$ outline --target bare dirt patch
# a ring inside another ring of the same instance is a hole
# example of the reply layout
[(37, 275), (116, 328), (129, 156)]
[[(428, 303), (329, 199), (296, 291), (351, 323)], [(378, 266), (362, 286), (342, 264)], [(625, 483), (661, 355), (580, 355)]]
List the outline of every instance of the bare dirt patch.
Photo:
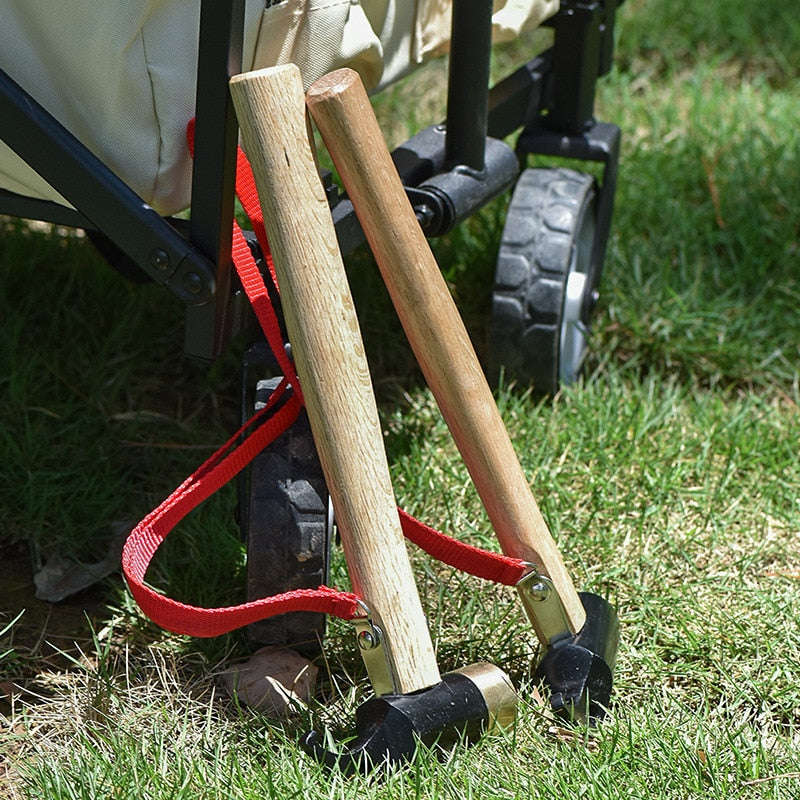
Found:
[(85, 590), (60, 603), (49, 603), (36, 598), (32, 570), (28, 554), (24, 548), (0, 545), (0, 631), (16, 620), (0, 639), (0, 655), (5, 654), (0, 661), (0, 715), (9, 715), (15, 699), (21, 695), (28, 695), (38, 674), (45, 670), (64, 669), (92, 645), (92, 633), (110, 614), (106, 606), (106, 591), (101, 585)]

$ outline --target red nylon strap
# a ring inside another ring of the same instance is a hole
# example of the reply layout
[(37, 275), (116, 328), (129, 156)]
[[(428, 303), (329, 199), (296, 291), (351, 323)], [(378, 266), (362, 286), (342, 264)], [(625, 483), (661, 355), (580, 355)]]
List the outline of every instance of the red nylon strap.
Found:
[[(123, 549), (122, 568), (135, 600), (146, 615), (162, 627), (173, 632), (200, 637), (216, 636), (268, 617), (294, 610), (314, 611), (349, 619), (361, 613), (360, 600), (355, 594), (337, 591), (324, 586), (314, 589), (300, 589), (236, 606), (221, 608), (202, 608), (179, 602), (158, 593), (144, 584), (144, 577), (154, 555), (165, 538), (186, 515), (235, 476), (265, 447), (293, 424), (302, 406), (302, 396), (294, 367), (286, 354), (279, 324), (262, 277), (242, 231), (234, 220), (232, 258), (241, 282), (269, 344), (285, 377), (262, 410), (258, 413), (131, 532)], [(252, 172), (240, 148), (237, 165), (237, 192), (252, 222), (274, 281), (274, 271), (268, 249)], [(186, 134), (193, 152), (193, 123)]]
[(405, 537), (435, 559), (466, 573), (493, 582), (511, 586), (516, 585), (523, 576), (531, 570), (531, 565), (525, 561), (481, 549), (454, 539), (426, 525), (399, 509), (402, 529)]
[[(225, 608), (202, 608), (175, 601), (146, 586), (144, 580), (149, 564), (165, 538), (186, 515), (235, 476), (265, 447), (293, 424), (302, 406), (302, 396), (295, 370), (285, 351), (279, 324), (262, 276), (242, 231), (234, 220), (232, 260), (263, 331), (285, 377), (262, 410), (256, 413), (235, 435), (153, 511), (133, 529), (124, 546), (122, 557), (123, 572), (136, 602), (149, 618), (171, 632), (199, 637), (213, 637), (277, 614), (300, 610), (324, 613), (350, 620), (364, 612), (358, 595), (321, 586), (317, 589), (298, 589), (275, 596)], [(418, 521), (398, 508), (404, 535), (431, 556), (455, 568), (481, 578), (506, 585), (515, 585), (530, 568), (527, 563), (459, 542)], [(252, 170), (240, 147), (238, 154), (236, 190), (243, 207), (250, 218), (276, 288), (277, 284), (267, 242)], [(191, 122), (186, 133), (193, 152), (193, 126)]]
[[(144, 584), (144, 577), (151, 560), (163, 540), (186, 515), (235, 476), (259, 452), (293, 423), (300, 409), (300, 402), (294, 394), (289, 394), (283, 405), (275, 412), (278, 399), (287, 395), (284, 382), (265, 407), (162, 503), (133, 529), (124, 546), (122, 557), (122, 568), (134, 597), (144, 613), (157, 624), (172, 632), (201, 637), (216, 636), (267, 617), (293, 610), (320, 611), (349, 620), (359, 613), (359, 599), (356, 595), (321, 587), (315, 590), (297, 590), (273, 597), (225, 608), (201, 608), (178, 602), (156, 592)], [(259, 426), (237, 447), (238, 439), (255, 424)]]
[[(253, 308), (266, 339), (282, 373), (290, 383), (302, 401), (302, 393), (293, 364), (286, 354), (284, 343), (277, 316), (262, 276), (249, 245), (238, 223), (234, 218), (232, 240), (232, 260), (243, 287)], [(275, 290), (280, 292), (270, 251), (252, 169), (241, 147), (237, 151), (235, 191), (250, 221), (257, 238)], [(187, 141), (190, 154), (194, 156), (194, 119), (187, 125)]]
[(274, 285), (278, 288), (277, 279), (270, 253), (260, 202), (252, 169), (244, 152), (240, 146), (237, 151), (236, 192), (244, 210), (250, 221), (263, 253), (265, 254)]
[(265, 284), (249, 246), (240, 227), (234, 220), (232, 244), (232, 259), (241, 283), (253, 308), (266, 339), (282, 373), (289, 382), (302, 403), (302, 391), (292, 362), (287, 356), (279, 323)]

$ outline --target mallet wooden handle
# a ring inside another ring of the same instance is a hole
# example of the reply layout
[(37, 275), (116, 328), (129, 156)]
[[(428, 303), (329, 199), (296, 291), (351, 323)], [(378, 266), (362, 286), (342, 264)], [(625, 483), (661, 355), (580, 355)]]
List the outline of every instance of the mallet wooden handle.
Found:
[(552, 580), (575, 633), (583, 627), (585, 611), (531, 491), (457, 309), (406, 196), (358, 74), (343, 68), (319, 79), (310, 88), (305, 98), (355, 209), (419, 364), (450, 428), (505, 553), (529, 560)]
[(252, 164), (279, 283), (286, 323), (313, 433), (331, 495), (354, 590), (364, 598), (384, 632), (398, 691), (408, 693), (438, 684), (440, 677), (427, 625), (408, 558), (389, 475), (382, 434), (361, 336), (329, 209), (309, 142), (304, 95), (299, 71), (293, 64), (235, 76), (231, 81), (231, 90), (247, 153)]

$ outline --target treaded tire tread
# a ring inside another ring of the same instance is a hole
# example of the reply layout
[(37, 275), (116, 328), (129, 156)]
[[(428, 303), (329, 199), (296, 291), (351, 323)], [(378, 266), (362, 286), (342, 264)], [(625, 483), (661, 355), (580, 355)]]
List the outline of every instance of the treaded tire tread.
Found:
[[(313, 440), (306, 412), (302, 410), (294, 425), (261, 452), (251, 463), (247, 532), (247, 599), (252, 600), (300, 588), (316, 588), (327, 581), (330, 538), (326, 484)], [(292, 647), (307, 656), (314, 657), (320, 653), (326, 625), (325, 614), (312, 612), (291, 612), (254, 623), (248, 627), (248, 637), (254, 646), (278, 645)], [(260, 381), (256, 393), (268, 395), (280, 380)]]
[(507, 215), (497, 261), (489, 338), (487, 371), (491, 382), (497, 384), (502, 369), (506, 381), (514, 380), (523, 385), (530, 385), (537, 394), (554, 394), (559, 389), (559, 354), (565, 286), (584, 215), (595, 199), (595, 184), (593, 176), (565, 168), (535, 168), (522, 171), (515, 187)]

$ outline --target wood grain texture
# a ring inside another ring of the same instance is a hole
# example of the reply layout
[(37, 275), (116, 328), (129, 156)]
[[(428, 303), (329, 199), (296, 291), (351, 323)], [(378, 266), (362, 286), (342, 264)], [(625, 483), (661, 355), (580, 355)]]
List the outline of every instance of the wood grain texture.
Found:
[(457, 309), (405, 193), (360, 79), (354, 71), (344, 68), (321, 78), (310, 87), (305, 99), (355, 209), (411, 345), (474, 482), (505, 554), (530, 561), (553, 582), (575, 633), (584, 625), (585, 612), (563, 561), (537, 505)]
[(427, 625), (408, 558), (389, 475), (382, 434), (360, 331), (329, 209), (308, 139), (304, 95), (299, 71), (292, 64), (237, 76), (230, 83), (245, 148), (252, 164), (279, 283), (290, 341), (316, 444), (333, 503), (354, 591), (364, 598), (385, 633), (392, 667), (401, 693), (412, 692), (439, 683), (440, 677)]

